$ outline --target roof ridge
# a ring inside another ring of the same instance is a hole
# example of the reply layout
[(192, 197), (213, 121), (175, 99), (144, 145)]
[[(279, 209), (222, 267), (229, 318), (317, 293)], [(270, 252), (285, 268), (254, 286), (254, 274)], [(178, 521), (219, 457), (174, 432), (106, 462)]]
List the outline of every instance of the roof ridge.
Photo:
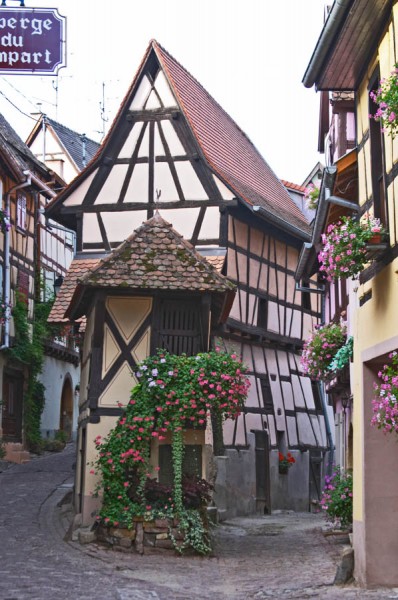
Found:
[(79, 136), (83, 136), (84, 135), (87, 141), (91, 141), (95, 144), (100, 145), (100, 143), (87, 136), (85, 133), (80, 133), (61, 123), (45, 115), (45, 118), (50, 124), (55, 125), (62, 128), (67, 130), (70, 132)]
[[(236, 127), (240, 132), (249, 142), (260, 156), (261, 156), (255, 145), (248, 136), (233, 118), (227, 112), (219, 103), (206, 89), (194, 75), (185, 67), (156, 40), (150, 40), (158, 47), (183, 70), (189, 75), (192, 79), (203, 91), (210, 99), (226, 116), (229, 120), (233, 122)], [(184, 104), (177, 91), (179, 98), (183, 105)], [(166, 69), (168, 68), (164, 65)]]

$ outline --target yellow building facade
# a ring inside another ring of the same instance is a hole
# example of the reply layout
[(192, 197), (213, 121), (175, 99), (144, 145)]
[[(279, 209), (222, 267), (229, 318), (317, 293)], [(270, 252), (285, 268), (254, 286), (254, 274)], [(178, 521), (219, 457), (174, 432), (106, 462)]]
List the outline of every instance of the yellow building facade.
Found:
[[(332, 6), (302, 81), (307, 88), (315, 85), (317, 91), (337, 93), (343, 91), (354, 94), (355, 112), (357, 169), (357, 197), (359, 218), (378, 217), (388, 234), (388, 242), (374, 254), (357, 279), (347, 286), (349, 313), (349, 327), (354, 339), (354, 353), (351, 371), (351, 391), (353, 395), (353, 474), (354, 478), (353, 523), (353, 543), (355, 556), (355, 577), (360, 584), (369, 587), (381, 585), (398, 586), (398, 538), (396, 531), (398, 512), (398, 445), (396, 432), (385, 434), (371, 424), (373, 414), (372, 401), (375, 395), (374, 384), (380, 382), (378, 374), (385, 364), (390, 361), (389, 354), (398, 349), (398, 138), (393, 139), (374, 116), (378, 108), (371, 95), (379, 89), (380, 81), (389, 77), (398, 61), (398, 3), (384, 0), (341, 0)], [(345, 200), (344, 189), (339, 189), (337, 194)], [(326, 144), (325, 151), (327, 163), (329, 149)]]

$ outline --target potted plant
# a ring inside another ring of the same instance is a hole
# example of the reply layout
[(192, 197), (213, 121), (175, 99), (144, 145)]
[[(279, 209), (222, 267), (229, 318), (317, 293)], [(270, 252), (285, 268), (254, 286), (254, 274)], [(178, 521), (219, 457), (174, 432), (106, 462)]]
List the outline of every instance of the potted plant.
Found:
[(398, 64), (395, 64), (393, 70), (388, 78), (380, 79), (379, 88), (375, 91), (370, 91), (370, 97), (378, 106), (376, 113), (369, 116), (382, 123), (383, 131), (387, 131), (394, 139), (398, 129)]
[(289, 470), (293, 465), (296, 461), (295, 459), (289, 451), (285, 456), (283, 453), (279, 452), (279, 473), (282, 474), (287, 474)]
[[(371, 240), (376, 235), (380, 236), (385, 234), (379, 219), (367, 217), (363, 220), (359, 221), (351, 217), (342, 217), (339, 221), (328, 226), (326, 233), (322, 234), (322, 249), (318, 256), (319, 261), (321, 264), (319, 270), (325, 274), (328, 281), (340, 278), (350, 278), (361, 272), (368, 261), (367, 254), (367, 248), (370, 243), (376, 243), (377, 240)], [(380, 244), (381, 238), (378, 241)]]
[[(346, 345), (347, 339), (347, 328), (345, 322), (341, 321), (338, 323), (332, 323), (316, 326), (310, 337), (305, 341), (301, 356), (301, 367), (304, 374), (309, 376), (313, 380), (326, 380), (331, 378), (336, 368), (340, 369), (348, 362), (350, 354), (346, 358), (346, 363), (341, 355), (339, 360), (334, 363), (337, 353)], [(336, 364), (335, 369), (332, 365)]]
[(398, 433), (398, 353), (395, 351), (389, 354), (390, 362), (384, 366), (378, 373), (379, 382), (374, 383), (375, 396), (372, 401), (373, 415), (371, 424), (386, 433)]

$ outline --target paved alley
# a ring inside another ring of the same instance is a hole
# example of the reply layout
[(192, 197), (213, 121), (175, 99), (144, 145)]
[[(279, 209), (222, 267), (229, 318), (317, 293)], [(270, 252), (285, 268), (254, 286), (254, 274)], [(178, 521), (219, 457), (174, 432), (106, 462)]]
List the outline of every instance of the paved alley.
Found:
[(93, 544), (82, 546), (75, 542), (64, 540), (72, 513), (64, 500), (72, 485), (73, 479), (74, 447), (70, 444), (63, 453), (39, 457), (24, 465), (12, 465), (0, 473), (0, 600), (229, 600), (261, 600), (271, 598), (295, 599), (314, 598), (331, 599), (372, 598), (398, 598), (398, 590), (360, 590), (351, 585), (340, 587), (332, 586), (341, 546), (326, 539), (319, 530), (323, 522), (321, 515), (299, 514), (285, 514), (232, 520), (215, 528), (215, 556), (210, 558), (124, 555)]

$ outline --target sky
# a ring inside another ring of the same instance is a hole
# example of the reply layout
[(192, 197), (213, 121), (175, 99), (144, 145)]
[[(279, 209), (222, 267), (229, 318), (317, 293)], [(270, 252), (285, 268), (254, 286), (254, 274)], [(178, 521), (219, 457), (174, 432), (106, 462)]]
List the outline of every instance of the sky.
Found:
[[(303, 86), (302, 79), (323, 26), (324, 0), (186, 0), (152, 0), (145, 2), (118, 0), (109, 3), (104, 0), (24, 0), (27, 8), (56, 8), (67, 20), (67, 66), (59, 70), (56, 76), (0, 75), (0, 110), (24, 141), (36, 123), (34, 113), (42, 112), (66, 126), (97, 141), (107, 132), (138, 68), (150, 40), (154, 38), (200, 82), (248, 136), (280, 179), (301, 184), (318, 161), (323, 162), (323, 156), (317, 152), (319, 109), (319, 95)], [(15, 0), (6, 0), (9, 7), (19, 8)]]

